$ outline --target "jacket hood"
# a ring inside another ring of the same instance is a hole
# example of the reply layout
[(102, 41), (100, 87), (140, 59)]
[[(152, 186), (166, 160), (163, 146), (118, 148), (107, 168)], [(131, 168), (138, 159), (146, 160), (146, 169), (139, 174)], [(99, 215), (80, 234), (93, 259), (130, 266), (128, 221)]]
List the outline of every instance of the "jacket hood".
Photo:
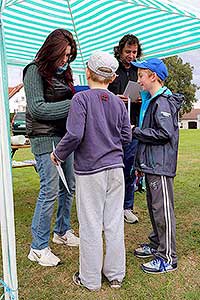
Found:
[(184, 100), (184, 95), (182, 94), (175, 93), (167, 97), (169, 102), (171, 103), (169, 104), (173, 104), (171, 105), (175, 107), (173, 108), (177, 110), (175, 111), (179, 111)]

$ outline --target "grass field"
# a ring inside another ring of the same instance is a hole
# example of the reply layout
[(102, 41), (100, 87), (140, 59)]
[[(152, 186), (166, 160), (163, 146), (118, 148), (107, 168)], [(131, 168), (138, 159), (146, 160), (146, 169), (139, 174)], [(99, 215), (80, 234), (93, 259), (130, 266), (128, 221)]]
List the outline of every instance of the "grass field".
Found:
[[(113, 299), (134, 300), (200, 300), (200, 200), (200, 130), (180, 130), (180, 142), (177, 175), (175, 179), (175, 210), (177, 221), (177, 251), (179, 259), (178, 271), (172, 273), (157, 275), (151, 275), (143, 273), (140, 269), (140, 265), (143, 260), (138, 259), (133, 256), (133, 251), (136, 246), (145, 241), (150, 229), (150, 224), (146, 207), (145, 194), (136, 193), (135, 207), (135, 211), (138, 215), (140, 221), (137, 225), (125, 224), (125, 232), (127, 263), (127, 272), (126, 277), (120, 290), (114, 291), (109, 287), (107, 281), (103, 282), (101, 291), (97, 292), (91, 292), (76, 286), (72, 282), (72, 276), (74, 272), (78, 270), (78, 249), (61, 246), (50, 243), (54, 253), (58, 255), (62, 260), (62, 264), (55, 268), (42, 267), (37, 264), (30, 262), (27, 257), (31, 240), (30, 227), (31, 221), (39, 188), (39, 179), (37, 174), (33, 168), (13, 169), (14, 196), (17, 252), (17, 261), (19, 288), (19, 300), (70, 300), (74, 299), (87, 300), (109, 300)], [(20, 150), (15, 156), (14, 160), (26, 159), (30, 159), (31, 155), (29, 150)], [(73, 206), (71, 219), (73, 228), (78, 234), (78, 225), (75, 204)]]

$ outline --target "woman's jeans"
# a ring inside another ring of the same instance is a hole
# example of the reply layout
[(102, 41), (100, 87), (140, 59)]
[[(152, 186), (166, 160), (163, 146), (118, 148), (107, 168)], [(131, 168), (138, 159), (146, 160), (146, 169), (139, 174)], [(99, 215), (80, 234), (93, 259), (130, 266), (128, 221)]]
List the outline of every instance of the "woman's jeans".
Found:
[(54, 232), (60, 235), (66, 234), (64, 233), (71, 228), (70, 223), (70, 219), (71, 207), (74, 193), (75, 189), (75, 181), (73, 167), (73, 154), (70, 155), (65, 162), (61, 164), (70, 191), (70, 195), (67, 191), (59, 176), (56, 168), (51, 161), (50, 157), (50, 153), (44, 153), (46, 154), (35, 155), (37, 171), (38, 171), (40, 178), (40, 190), (32, 222), (32, 248), (40, 250), (48, 247), (48, 242), (50, 238), (50, 229), (52, 216), (55, 202), (56, 198), (58, 199), (58, 207), (57, 212), (56, 223), (54, 228)]

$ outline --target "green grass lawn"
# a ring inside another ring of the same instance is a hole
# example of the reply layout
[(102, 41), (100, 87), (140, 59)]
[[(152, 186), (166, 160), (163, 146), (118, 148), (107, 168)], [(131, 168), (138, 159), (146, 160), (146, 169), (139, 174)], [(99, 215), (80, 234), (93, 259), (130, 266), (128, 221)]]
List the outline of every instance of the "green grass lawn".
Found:
[[(135, 200), (135, 211), (138, 215), (139, 219), (139, 223), (135, 225), (125, 224), (125, 232), (127, 263), (127, 270), (126, 277), (120, 290), (114, 291), (109, 287), (107, 281), (103, 282), (101, 291), (97, 292), (91, 292), (76, 286), (72, 282), (72, 276), (74, 272), (78, 270), (78, 249), (56, 245), (50, 242), (53, 252), (59, 256), (62, 260), (62, 264), (54, 268), (42, 267), (35, 263), (30, 262), (27, 257), (31, 241), (31, 235), (30, 231), (31, 221), (39, 188), (39, 178), (33, 167), (18, 169), (13, 169), (14, 201), (15, 209), (16, 238), (17, 246), (17, 263), (19, 287), (19, 300), (70, 300), (74, 299), (87, 300), (108, 300), (112, 299), (135, 300), (200, 300), (200, 294), (200, 187), (200, 130), (180, 130), (180, 142), (177, 175), (175, 179), (175, 210), (177, 221), (177, 251), (179, 259), (178, 271), (166, 274), (152, 275), (143, 273), (140, 269), (140, 265), (144, 260), (137, 259), (133, 255), (133, 250), (141, 243), (147, 241), (146, 238), (150, 230), (150, 224), (146, 207), (145, 194), (136, 193)], [(13, 158), (16, 160), (32, 158), (30, 150), (19, 150)], [(75, 202), (73, 206), (71, 220), (73, 229), (78, 233), (78, 225), (76, 213)]]

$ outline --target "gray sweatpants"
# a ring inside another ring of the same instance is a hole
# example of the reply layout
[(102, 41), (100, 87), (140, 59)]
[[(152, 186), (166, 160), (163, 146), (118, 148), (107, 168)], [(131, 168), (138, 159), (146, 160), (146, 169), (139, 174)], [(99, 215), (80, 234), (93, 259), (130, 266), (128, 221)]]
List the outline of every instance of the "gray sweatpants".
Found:
[(177, 263), (176, 248), (176, 224), (174, 210), (173, 180), (173, 177), (161, 176), (157, 175), (145, 174), (146, 181), (147, 197), (147, 203), (151, 222), (153, 228), (153, 232), (149, 235), (150, 243), (153, 247), (157, 249), (157, 254), (155, 255), (162, 258), (170, 264)]
[[(79, 223), (80, 249), (79, 259), (80, 265), (79, 271), (81, 281), (88, 289), (93, 290), (99, 289), (101, 286), (101, 281), (102, 271), (109, 281), (115, 279), (122, 281), (125, 275), (125, 255), (124, 232), (124, 219), (123, 212), (124, 190), (124, 177), (122, 168), (115, 168), (106, 170), (90, 175), (76, 175), (76, 200)], [(103, 245), (102, 232), (104, 231), (106, 250), (104, 261), (103, 260)]]

